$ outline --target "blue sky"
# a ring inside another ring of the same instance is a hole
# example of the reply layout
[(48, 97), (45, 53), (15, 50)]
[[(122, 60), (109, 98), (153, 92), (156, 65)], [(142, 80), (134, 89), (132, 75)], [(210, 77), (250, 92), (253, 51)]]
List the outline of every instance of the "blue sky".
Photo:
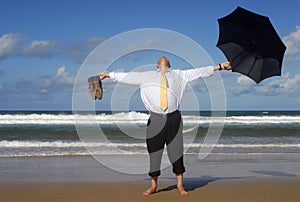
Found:
[[(185, 35), (200, 44), (216, 64), (227, 60), (216, 46), (218, 35), (218, 28), (217, 19), (230, 13), (238, 6), (269, 17), (276, 30), (288, 48), (286, 52), (282, 69), (282, 76), (266, 79), (258, 85), (240, 74), (228, 72), (221, 73), (226, 90), (228, 110), (300, 110), (300, 15), (298, 11), (300, 3), (294, 0), (276, 1), (249, 0), (245, 1), (221, 0), (175, 2), (177, 1), (118, 1), (114, 0), (106, 1), (70, 1), (64, 0), (57, 2), (44, 0), (38, 1), (2, 0), (0, 10), (0, 110), (72, 110), (72, 93), (74, 81), (83, 61), (91, 51), (105, 40), (127, 31), (144, 28), (158, 28), (171, 30)], [(109, 91), (113, 88), (109, 82), (105, 82), (107, 95), (104, 94), (104, 99), (96, 103), (99, 110), (109, 109), (110, 103)], [(209, 101), (207, 101), (207, 91), (199, 92), (199, 97), (204, 99), (201, 109), (210, 110)], [(139, 109), (143, 109), (140, 99), (136, 95), (131, 103)], [(121, 64), (120, 69), (126, 69), (126, 64)]]

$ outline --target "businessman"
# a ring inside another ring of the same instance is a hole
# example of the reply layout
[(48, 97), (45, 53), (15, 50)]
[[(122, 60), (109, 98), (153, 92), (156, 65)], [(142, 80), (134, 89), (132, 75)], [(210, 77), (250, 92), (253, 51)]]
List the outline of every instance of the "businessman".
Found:
[(160, 170), (163, 151), (166, 145), (168, 157), (173, 168), (173, 173), (176, 175), (178, 192), (182, 197), (188, 194), (185, 190), (183, 184), (183, 174), (185, 170), (183, 158), (183, 136), (182, 131), (183, 123), (179, 108), (183, 93), (188, 83), (201, 77), (207, 77), (212, 75), (217, 70), (230, 70), (230, 62), (226, 62), (212, 66), (202, 67), (185, 70), (172, 69), (169, 60), (163, 55), (157, 62), (156, 68), (152, 71), (136, 72), (106, 72), (100, 73), (100, 79), (110, 78), (115, 82), (120, 82), (128, 84), (139, 85), (140, 87), (141, 98), (144, 104), (146, 109), (151, 113), (147, 123), (146, 138), (147, 149), (150, 157), (150, 166), (149, 175), (151, 178), (151, 187), (142, 193), (145, 195), (151, 195), (157, 191), (157, 182), (161, 172)]

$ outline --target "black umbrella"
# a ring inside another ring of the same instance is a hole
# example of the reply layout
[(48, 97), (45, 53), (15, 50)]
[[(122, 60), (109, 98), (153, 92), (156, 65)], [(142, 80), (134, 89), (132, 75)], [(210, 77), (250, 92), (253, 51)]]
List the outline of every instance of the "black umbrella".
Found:
[(232, 13), (222, 18), (218, 19), (219, 29), (220, 30), (217, 45), (225, 55), (227, 59), (231, 62), (232, 71), (241, 73), (253, 79), (257, 83), (271, 76), (280, 76), (283, 57), (286, 47), (281, 40), (271, 23), (268, 17), (257, 14), (240, 7), (237, 7)]

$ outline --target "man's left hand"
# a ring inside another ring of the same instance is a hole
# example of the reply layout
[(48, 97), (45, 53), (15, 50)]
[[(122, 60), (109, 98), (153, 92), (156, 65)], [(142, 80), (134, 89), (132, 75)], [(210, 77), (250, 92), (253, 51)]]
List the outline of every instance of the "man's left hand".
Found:
[(225, 62), (221, 64), (222, 71), (223, 70), (230, 70), (233, 68), (230, 66), (230, 62)]

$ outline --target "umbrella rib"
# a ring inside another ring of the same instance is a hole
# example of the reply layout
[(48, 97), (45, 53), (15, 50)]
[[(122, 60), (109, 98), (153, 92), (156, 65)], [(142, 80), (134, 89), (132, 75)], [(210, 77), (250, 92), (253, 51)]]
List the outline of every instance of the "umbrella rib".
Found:
[(231, 60), (231, 62), (232, 62), (240, 56), (249, 49), (253, 47), (255, 45), (253, 44), (250, 45), (240, 53)]
[(250, 67), (249, 71), (247, 75), (250, 75), (250, 73), (252, 70), (258, 58), (256, 56), (255, 59), (252, 65), (251, 64), (251, 69)]

